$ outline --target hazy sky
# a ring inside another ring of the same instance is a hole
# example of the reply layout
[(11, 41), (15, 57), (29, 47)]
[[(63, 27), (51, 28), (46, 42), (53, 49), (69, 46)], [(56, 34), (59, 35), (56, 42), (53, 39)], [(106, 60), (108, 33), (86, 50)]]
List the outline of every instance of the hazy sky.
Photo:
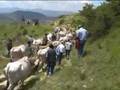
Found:
[(87, 3), (91, 3), (95, 5), (96, 6), (100, 5), (103, 1), (104, 0), (80, 0), (74, 1), (76, 0), (72, 1), (63, 1), (65, 0), (59, 1), (54, 1), (56, 0), (50, 1), (45, 0), (47, 1), (29, 1), (25, 0), (27, 1), (0, 1), (0, 8), (12, 8), (27, 9), (39, 9), (50, 10), (65, 11), (76, 11), (81, 10), (83, 6)]

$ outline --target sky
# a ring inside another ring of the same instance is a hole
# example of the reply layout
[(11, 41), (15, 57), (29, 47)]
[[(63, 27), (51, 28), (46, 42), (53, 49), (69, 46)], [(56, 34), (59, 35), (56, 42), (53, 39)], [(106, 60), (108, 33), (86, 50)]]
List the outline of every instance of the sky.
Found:
[(79, 0), (75, 1), (77, 0), (67, 1), (69, 0), (65, 1), (64, 0), (60, 1), (53, 0), (49, 1), (51, 0), (47, 1), (48, 0), (44, 1), (28, 1), (30, 0), (26, 1), (28, 0), (24, 1), (26, 0), (22, 1), (9, 1), (5, 0), (7, 1), (0, 1), (0, 8), (18, 8), (23, 10), (26, 9), (24, 10), (29, 9), (27, 10), (36, 9), (50, 10), (57, 11), (75, 11), (82, 10), (82, 7), (87, 3), (92, 4), (96, 6), (100, 5), (103, 1), (104, 0)]

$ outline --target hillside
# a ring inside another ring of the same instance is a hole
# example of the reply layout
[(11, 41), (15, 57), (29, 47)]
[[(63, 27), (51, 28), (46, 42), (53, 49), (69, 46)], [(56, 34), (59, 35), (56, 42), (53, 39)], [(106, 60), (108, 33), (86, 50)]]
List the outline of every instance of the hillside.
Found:
[(35, 12), (29, 11), (14, 11), (16, 12), (8, 13), (0, 14), (0, 21), (14, 21), (19, 22), (23, 19), (22, 18), (33, 20), (39, 20), (39, 22), (47, 22), (51, 20), (52, 20), (56, 19), (52, 17), (48, 17), (43, 14)]
[(55, 20), (53, 25), (56, 26), (63, 25), (64, 24), (69, 26), (70, 29), (71, 27), (72, 31), (75, 31), (76, 27), (86, 22), (86, 18), (82, 16), (78, 13), (73, 13), (75, 14), (68, 15), (64, 15), (60, 16), (57, 20)]
[(73, 12), (63, 11), (57, 11), (47, 10), (37, 9), (33, 9), (30, 11), (38, 12), (43, 14), (49, 17), (57, 17), (62, 15), (66, 15), (73, 14)]
[(43, 14), (48, 17), (57, 17), (63, 15), (68, 15), (73, 13), (74, 12), (66, 11), (58, 11), (50, 10), (36, 9), (27, 9), (15, 8), (16, 7), (12, 8), (1, 8), (0, 6), (0, 14), (5, 13), (10, 13), (18, 11), (26, 11), (39, 13)]

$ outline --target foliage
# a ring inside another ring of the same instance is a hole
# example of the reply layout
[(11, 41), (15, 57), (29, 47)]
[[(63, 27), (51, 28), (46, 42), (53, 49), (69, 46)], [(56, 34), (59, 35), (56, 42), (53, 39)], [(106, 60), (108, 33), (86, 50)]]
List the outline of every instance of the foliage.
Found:
[(83, 24), (86, 22), (86, 19), (83, 17), (78, 14), (80, 13), (76, 13), (74, 14), (73, 14), (65, 16), (60, 16), (58, 20), (57, 19), (58, 23), (57, 26), (58, 24), (58, 26), (63, 24), (67, 24), (65, 25), (69, 24), (70, 28), (76, 28), (78, 25)]
[(96, 39), (106, 35), (107, 34), (108, 34), (110, 29), (114, 24), (116, 22), (120, 19), (117, 18), (120, 16), (119, 9), (120, 11), (120, 1), (118, 0), (114, 1), (116, 0), (108, 0), (108, 2), (104, 3), (100, 6), (99, 6), (96, 8), (92, 7), (94, 6), (90, 4), (87, 4), (84, 6), (82, 11), (80, 11), (80, 14), (85, 17), (86, 17), (87, 21), (85, 24), (86, 28), (93, 34), (93, 38)]

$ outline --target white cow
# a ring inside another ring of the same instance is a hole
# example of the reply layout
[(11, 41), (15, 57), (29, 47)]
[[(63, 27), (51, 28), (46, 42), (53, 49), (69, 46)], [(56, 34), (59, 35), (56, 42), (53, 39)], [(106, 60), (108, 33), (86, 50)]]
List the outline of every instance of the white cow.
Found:
[(10, 54), (12, 61), (15, 61), (23, 57), (24, 55), (25, 57), (26, 46), (24, 45), (20, 45), (15, 47), (14, 47), (10, 50)]
[(69, 33), (66, 34), (67, 37), (70, 41), (73, 37), (73, 34), (69, 32)]
[(68, 37), (66, 36), (62, 37), (61, 36), (59, 40), (60, 42), (63, 41), (64, 42), (68, 40)]
[(54, 47), (58, 46), (60, 43), (60, 41), (53, 41), (52, 44)]
[(73, 38), (73, 37), (72, 33), (66, 33), (64, 37), (60, 37), (59, 41), (64, 41), (64, 42), (68, 40), (72, 40)]
[(44, 69), (46, 68), (46, 56), (47, 52), (49, 49), (49, 47), (46, 47), (46, 48), (38, 50), (37, 56), (38, 54), (37, 58), (38, 57), (40, 61), (39, 61), (43, 70)]
[(62, 31), (59, 32), (60, 37), (64, 37), (66, 34), (66, 32)]
[(49, 47), (47, 47), (43, 49), (39, 49), (37, 53), (38, 59), (39, 57), (40, 63), (41, 61), (43, 65), (46, 61), (46, 56), (47, 52), (49, 49)]
[(61, 27), (62, 31), (67, 32), (66, 26), (63, 26)]
[(32, 44), (37, 46), (38, 45), (42, 45), (43, 41), (42, 38), (37, 39), (33, 40), (33, 43)]
[(34, 49), (34, 50), (36, 54), (39, 49), (40, 45), (44, 44), (43, 43), (43, 39), (41, 38), (33, 40), (32, 46)]
[(35, 63), (36, 59), (34, 58), (33, 58), (24, 57), (22, 58), (17, 61), (8, 63), (4, 70), (4, 73), (9, 84), (7, 90), (13, 90), (16, 85), (17, 85), (20, 80), (23, 85), (24, 80), (30, 75), (33, 70), (34, 65), (35, 67)]

